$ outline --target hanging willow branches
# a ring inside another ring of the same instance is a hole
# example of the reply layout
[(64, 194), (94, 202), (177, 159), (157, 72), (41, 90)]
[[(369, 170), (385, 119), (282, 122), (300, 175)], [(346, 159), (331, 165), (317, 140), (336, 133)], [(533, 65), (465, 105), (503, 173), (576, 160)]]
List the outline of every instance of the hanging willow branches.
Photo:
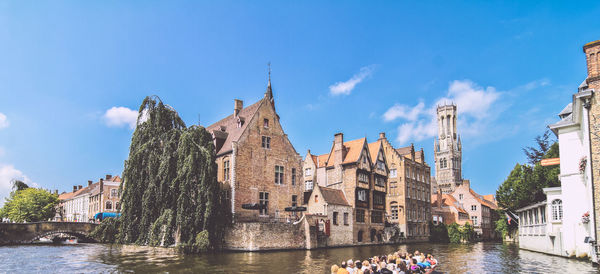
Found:
[(163, 246), (179, 245), (188, 251), (198, 251), (205, 248), (219, 248), (224, 226), (229, 223), (224, 197), (216, 179), (216, 169), (214, 149), (211, 136), (203, 127), (197, 126), (187, 127), (175, 110), (165, 104), (157, 97), (146, 97), (139, 109), (138, 124), (132, 138), (129, 157), (125, 164), (122, 189), (122, 215), (118, 238), (121, 243), (134, 243), (142, 245)]

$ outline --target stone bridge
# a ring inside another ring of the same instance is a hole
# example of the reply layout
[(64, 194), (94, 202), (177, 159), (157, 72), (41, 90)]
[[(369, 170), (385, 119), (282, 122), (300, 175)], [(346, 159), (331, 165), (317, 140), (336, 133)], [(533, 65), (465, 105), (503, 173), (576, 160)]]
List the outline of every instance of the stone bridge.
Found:
[(76, 222), (36, 222), (32, 223), (0, 223), (0, 245), (15, 244), (22, 244), (31, 243), (43, 237), (49, 236), (62, 233), (74, 236), (82, 240), (93, 241), (89, 236), (97, 225), (96, 223)]

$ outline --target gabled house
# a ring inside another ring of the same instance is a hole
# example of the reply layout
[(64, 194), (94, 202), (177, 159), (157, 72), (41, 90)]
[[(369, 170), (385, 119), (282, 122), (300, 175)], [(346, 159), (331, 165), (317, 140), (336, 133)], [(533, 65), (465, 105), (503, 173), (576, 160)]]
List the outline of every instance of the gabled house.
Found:
[[(337, 133), (334, 137), (332, 147), (329, 153), (318, 156), (312, 155), (309, 151), (304, 161), (304, 172), (306, 176), (307, 171), (316, 168), (316, 173), (309, 172), (310, 176), (305, 178), (305, 185), (316, 182), (321, 187), (342, 190), (353, 210), (352, 214), (353, 238), (353, 243), (370, 243), (383, 242), (383, 232), (385, 216), (385, 199), (388, 170), (382, 146), (379, 141), (369, 144), (365, 138), (358, 139), (344, 142), (343, 133)], [(305, 188), (306, 192), (305, 196), (311, 196), (311, 189)]]
[(296, 151), (284, 131), (280, 123), (280, 118), (275, 109), (275, 102), (269, 78), (268, 86), (263, 98), (250, 106), (244, 107), (242, 100), (234, 100), (233, 114), (207, 127), (207, 131), (212, 134), (215, 147), (218, 180), (226, 191), (234, 222), (239, 222), (265, 220), (283, 220), (292, 213), (285, 213), (285, 208), (302, 202), (302, 158)]
[(353, 229), (352, 208), (350, 204), (347, 200), (343, 191), (339, 189), (334, 189), (315, 185), (311, 192), (307, 202), (307, 215), (313, 215), (319, 222), (319, 233), (325, 236), (319, 246), (338, 246), (351, 245), (353, 242)]

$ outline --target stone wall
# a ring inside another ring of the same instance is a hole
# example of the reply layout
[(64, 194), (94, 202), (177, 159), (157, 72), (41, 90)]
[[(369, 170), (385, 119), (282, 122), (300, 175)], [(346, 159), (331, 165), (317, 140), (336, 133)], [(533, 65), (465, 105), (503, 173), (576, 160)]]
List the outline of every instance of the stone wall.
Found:
[(261, 223), (257, 222), (247, 223), (236, 223), (227, 229), (225, 236), (225, 243), (224, 248), (228, 250), (249, 251), (271, 250), (292, 249), (303, 249), (307, 248), (307, 231), (304, 218), (300, 223), (296, 224), (290, 223)]

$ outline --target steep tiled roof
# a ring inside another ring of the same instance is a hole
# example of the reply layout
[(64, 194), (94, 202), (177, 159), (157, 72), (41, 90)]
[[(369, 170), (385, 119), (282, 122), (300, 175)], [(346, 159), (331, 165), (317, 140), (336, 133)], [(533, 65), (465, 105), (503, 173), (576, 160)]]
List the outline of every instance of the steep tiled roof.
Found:
[(329, 204), (334, 204), (339, 205), (350, 206), (345, 197), (342, 191), (343, 190), (329, 188), (325, 187), (319, 187), (320, 190), (322, 194), (324, 200)]
[(495, 198), (493, 194), (489, 194), (487, 195), (483, 195), (483, 198), (488, 201), (495, 203)]
[(411, 146), (406, 146), (408, 147), (402, 147), (395, 149), (398, 154), (402, 155), (406, 155), (411, 153)]
[(442, 200), (444, 205), (446, 206), (455, 207), (459, 212), (463, 213), (468, 214), (466, 210), (460, 206), (460, 205), (456, 199), (451, 195), (447, 194), (442, 194)]
[(329, 154), (325, 154), (317, 156), (317, 160), (318, 162), (317, 167), (324, 167), (329, 156)]
[[(343, 159), (342, 164), (353, 163), (358, 161), (360, 157), (361, 153), (363, 147), (366, 142), (366, 138), (361, 138), (354, 140), (348, 141), (343, 143), (344, 149), (346, 152), (345, 158)], [(333, 146), (330, 154), (328, 154), (327, 162), (327, 166), (330, 167), (334, 165), (333, 152)]]
[(310, 155), (312, 160), (316, 167), (317, 165), (318, 167), (318, 160), (316, 155), (312, 155), (312, 154)]
[(381, 145), (381, 141), (375, 141), (377, 142), (369, 143), (368, 145), (371, 161), (374, 163), (376, 163), (379, 150)]
[[(214, 131), (221, 131), (228, 134), (222, 134), (219, 136), (226, 136), (223, 144), (216, 153), (217, 155), (228, 152), (232, 150), (232, 143), (238, 140), (256, 113), (261, 104), (264, 100), (264, 98), (259, 101), (249, 106), (244, 108), (239, 112), (237, 117), (232, 114), (221, 120), (211, 125), (206, 128), (208, 132), (212, 133)], [(244, 122), (241, 127), (238, 127), (238, 117), (244, 120)]]
[(492, 209), (496, 209), (498, 208), (496, 204), (494, 202), (486, 200), (484, 197), (476, 193), (473, 189), (469, 188), (470, 193), (475, 197), (478, 202)]

